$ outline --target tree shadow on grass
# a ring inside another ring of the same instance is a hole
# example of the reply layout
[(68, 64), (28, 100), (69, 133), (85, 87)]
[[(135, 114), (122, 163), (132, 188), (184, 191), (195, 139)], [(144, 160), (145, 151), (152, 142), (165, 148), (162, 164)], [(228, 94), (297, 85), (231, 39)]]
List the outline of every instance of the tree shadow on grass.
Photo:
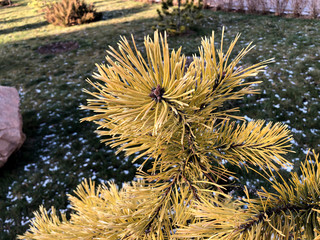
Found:
[(6, 29), (0, 30), (0, 35), (3, 34), (7, 34), (16, 32), (21, 31), (23, 31), (31, 29), (40, 28), (40, 27), (48, 25), (48, 22), (44, 21), (43, 22), (28, 24), (22, 26), (14, 27)]
[[(151, 5), (147, 4), (140, 7), (136, 7), (124, 9), (120, 9), (102, 12), (103, 15), (102, 20), (106, 20), (110, 19), (119, 18), (126, 16), (127, 17), (129, 16), (149, 9)], [(26, 30), (38, 28), (43, 26), (48, 25), (48, 22), (44, 21), (43, 22), (28, 24), (21, 26), (9, 28), (1, 30), (0, 31), (0, 35), (3, 34), (7, 34), (19, 31), (24, 31)], [(25, 18), (16, 18), (18, 19), (14, 19), (6, 21), (7, 20), (0, 21), (0, 23), (6, 23), (18, 21)], [(34, 17), (33, 15), (32, 18)]]
[(4, 23), (8, 23), (19, 22), (19, 21), (31, 18), (34, 18), (39, 16), (41, 15), (36, 15), (32, 16), (19, 18), (16, 18), (8, 20), (2, 20), (1, 19), (0, 24)]
[(151, 6), (152, 5), (144, 5), (140, 7), (136, 7), (124, 9), (120, 9), (108, 11), (103, 12), (103, 20), (106, 20), (116, 18), (120, 18), (126, 16), (126, 17), (140, 12), (148, 10)]

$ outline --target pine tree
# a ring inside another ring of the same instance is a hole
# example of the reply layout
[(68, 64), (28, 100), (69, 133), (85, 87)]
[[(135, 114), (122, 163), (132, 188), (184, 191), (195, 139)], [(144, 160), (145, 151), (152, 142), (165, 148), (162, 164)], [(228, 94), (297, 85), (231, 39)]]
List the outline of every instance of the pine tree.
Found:
[[(243, 68), (237, 65), (252, 48), (251, 43), (230, 61), (231, 53), (239, 37), (238, 34), (225, 53), (222, 38), (220, 48), (216, 49), (214, 41), (214, 32), (210, 38), (203, 38), (198, 57), (194, 56), (191, 66), (185, 67), (186, 59), (181, 53), (181, 48), (170, 52), (166, 37), (155, 31), (153, 40), (149, 37), (145, 37), (146, 60), (137, 48), (133, 39), (132, 47), (126, 38), (122, 38), (118, 50), (111, 48), (108, 52), (107, 65), (98, 65), (98, 73), (93, 74), (97, 82), (87, 80), (96, 90), (92, 92), (84, 90), (93, 97), (83, 109), (92, 110), (95, 114), (82, 120), (95, 122), (98, 126), (97, 133), (103, 137), (106, 144), (125, 152), (128, 156), (138, 154), (135, 159), (144, 158), (144, 162), (138, 170), (135, 180), (125, 184), (120, 188), (111, 182), (97, 186), (90, 180), (79, 185), (74, 196), (69, 196), (74, 213), (68, 221), (63, 213), (60, 218), (53, 207), (49, 215), (43, 207), (36, 213), (29, 230), (20, 239), (202, 239), (243, 239), (247, 240), (274, 239), (320, 239), (319, 215), (320, 211), (320, 176), (318, 154), (310, 153), (301, 168), (302, 176), (294, 172), (290, 181), (276, 180), (276, 169), (291, 164), (283, 157), (290, 149), (291, 135), (286, 126), (280, 123), (266, 123), (262, 120), (248, 122), (233, 114), (239, 109), (220, 110), (227, 101), (241, 98), (247, 94), (257, 94), (258, 90), (252, 87), (259, 81), (244, 81), (245, 78), (256, 76), (272, 59)], [(258, 198), (252, 199), (245, 187), (244, 197), (233, 198), (227, 191), (228, 180), (233, 174), (224, 166), (228, 163), (251, 171), (258, 166), (260, 174), (270, 181), (274, 189), (272, 193), (263, 188), (256, 191)], [(144, 169), (146, 162), (151, 162), (151, 169)]]
[(161, 10), (157, 8), (157, 12), (159, 17), (157, 26), (154, 26), (153, 28), (168, 32), (169, 34), (174, 35), (182, 34), (196, 26), (199, 27), (200, 20), (203, 18), (202, 9), (203, 7), (202, 0), (197, 0), (197, 3), (194, 2), (194, 0), (177, 0), (177, 5), (176, 7), (173, 0), (166, 0), (161, 2)]

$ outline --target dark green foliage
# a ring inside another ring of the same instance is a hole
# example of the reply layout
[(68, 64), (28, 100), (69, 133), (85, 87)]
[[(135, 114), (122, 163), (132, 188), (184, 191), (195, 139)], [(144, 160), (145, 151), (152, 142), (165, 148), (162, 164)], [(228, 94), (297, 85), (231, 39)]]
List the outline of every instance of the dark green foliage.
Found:
[(174, 3), (173, 0), (162, 1), (161, 10), (157, 8), (157, 12), (159, 17), (157, 26), (153, 27), (162, 31), (167, 31), (168, 33), (173, 35), (185, 33), (187, 31), (196, 26), (203, 17), (202, 10), (203, 6), (202, 4), (202, 0), (198, 0), (196, 4), (194, 0), (187, 0), (183, 1), (181, 0), (177, 0), (177, 4)]
[(54, 25), (63, 26), (67, 26), (78, 25), (95, 21), (101, 19), (103, 13), (97, 13), (93, 5), (94, 4), (87, 5), (84, 1), (80, 0), (61, 0), (63, 1), (48, 6), (45, 10), (45, 17), (48, 22)]

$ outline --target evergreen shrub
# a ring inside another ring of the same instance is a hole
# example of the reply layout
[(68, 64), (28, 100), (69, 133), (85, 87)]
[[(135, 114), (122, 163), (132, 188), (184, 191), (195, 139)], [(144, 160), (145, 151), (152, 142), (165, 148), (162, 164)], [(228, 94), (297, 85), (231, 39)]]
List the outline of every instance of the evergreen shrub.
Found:
[(198, 0), (195, 4), (194, 0), (177, 0), (176, 5), (173, 0), (164, 0), (161, 4), (161, 10), (157, 8), (158, 18), (158, 22), (157, 26), (152, 27), (155, 29), (159, 29), (161, 31), (167, 31), (171, 35), (177, 35), (182, 34), (186, 32), (195, 26), (199, 29), (199, 23), (203, 17), (202, 10), (203, 6), (202, 4), (202, 0)]
[[(54, 208), (48, 213), (43, 207), (36, 213), (29, 230), (19, 239), (140, 239), (160, 240), (169, 239), (265, 240), (319, 239), (320, 195), (320, 180), (319, 159), (317, 154), (310, 153), (301, 168), (301, 176), (292, 172), (290, 180), (276, 180), (277, 169), (291, 165), (283, 156), (290, 150), (291, 135), (286, 125), (279, 123), (267, 123), (261, 119), (247, 122), (244, 118), (234, 115), (238, 108), (221, 109), (228, 101), (242, 98), (247, 94), (255, 94), (259, 92), (254, 86), (260, 82), (253, 79), (273, 60), (268, 60), (249, 66), (238, 66), (245, 56), (252, 48), (251, 43), (236, 55), (231, 54), (239, 36), (226, 49), (223, 44), (223, 36), (219, 47), (214, 43), (214, 32), (210, 38), (204, 38), (199, 49), (199, 56), (194, 58), (189, 67), (185, 67), (186, 57), (181, 53), (181, 49), (169, 51), (166, 37), (155, 32), (153, 39), (145, 37), (145, 58), (137, 48), (133, 39), (131, 44), (124, 36), (118, 46), (118, 50), (112, 48), (108, 51), (107, 64), (98, 65), (98, 73), (93, 74), (96, 81), (87, 80), (96, 89), (92, 91), (85, 90), (91, 97), (84, 109), (93, 111), (93, 115), (81, 120), (94, 122), (98, 125), (97, 133), (103, 137), (106, 144), (126, 153), (146, 160), (139, 169), (135, 180), (125, 184), (120, 188), (112, 182), (96, 186), (94, 182), (85, 180), (75, 191), (75, 196), (69, 196), (74, 212), (69, 220), (62, 214), (61, 219)], [(258, 166), (258, 172), (271, 182), (274, 190), (257, 189), (253, 198), (249, 194), (245, 185), (243, 195), (234, 197), (226, 189), (230, 185), (233, 174), (225, 167), (227, 162), (248, 172)], [(147, 162), (151, 162), (151, 167), (146, 169)]]

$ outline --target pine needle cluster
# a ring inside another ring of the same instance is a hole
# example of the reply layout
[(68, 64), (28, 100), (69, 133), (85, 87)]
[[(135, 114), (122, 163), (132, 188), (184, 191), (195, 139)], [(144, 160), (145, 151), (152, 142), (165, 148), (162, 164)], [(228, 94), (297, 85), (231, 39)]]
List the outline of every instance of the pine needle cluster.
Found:
[[(240, 61), (254, 47), (250, 44), (233, 57), (232, 51), (240, 36), (236, 36), (228, 48), (224, 47), (223, 33), (219, 48), (215, 47), (214, 32), (210, 38), (204, 38), (199, 49), (199, 56), (194, 56), (192, 63), (186, 68), (186, 57), (181, 53), (181, 49), (169, 51), (166, 35), (155, 32), (153, 39), (145, 36), (145, 58), (138, 49), (132, 36), (131, 44), (124, 36), (118, 44), (118, 49), (109, 48), (106, 65), (97, 65), (99, 71), (93, 75), (97, 81), (87, 80), (96, 90), (92, 91), (84, 90), (93, 97), (81, 108), (93, 111), (93, 115), (81, 120), (95, 122), (98, 127), (97, 132), (106, 144), (126, 153), (146, 160), (139, 169), (135, 180), (123, 185), (121, 189), (111, 182), (97, 186), (91, 181), (84, 181), (69, 198), (74, 212), (68, 221), (64, 215), (58, 217), (54, 208), (49, 215), (43, 207), (37, 212), (30, 228), (20, 239), (153, 239), (161, 240), (172, 239), (244, 239), (248, 240), (269, 239), (315, 239), (320, 231), (319, 223), (320, 217), (320, 176), (318, 156), (314, 153), (309, 156), (301, 167), (302, 177), (293, 172), (290, 182), (275, 180), (276, 170), (280, 167), (286, 167), (290, 163), (283, 157), (290, 149), (291, 134), (286, 126), (279, 123), (266, 123), (262, 120), (246, 122), (243, 118), (235, 115), (237, 108), (221, 110), (228, 101), (242, 98), (245, 94), (255, 94), (259, 92), (254, 87), (259, 81), (245, 81), (246, 78), (257, 76), (272, 59), (249, 66), (239, 66)], [(237, 199), (231, 196), (225, 188), (233, 174), (225, 166), (225, 162), (248, 170), (259, 168), (262, 175), (269, 179), (274, 189), (272, 193), (263, 188), (257, 191), (257, 199), (251, 199), (247, 190)], [(151, 169), (144, 169), (148, 160), (151, 165)]]

